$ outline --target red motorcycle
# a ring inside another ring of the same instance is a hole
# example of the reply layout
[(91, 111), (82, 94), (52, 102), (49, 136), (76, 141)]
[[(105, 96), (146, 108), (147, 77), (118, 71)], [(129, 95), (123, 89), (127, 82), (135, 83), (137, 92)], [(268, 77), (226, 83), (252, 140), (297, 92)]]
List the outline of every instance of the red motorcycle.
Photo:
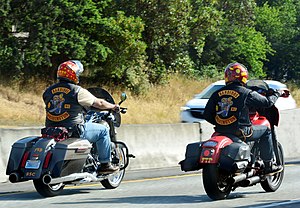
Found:
[[(185, 159), (179, 163), (183, 171), (191, 171), (203, 169), (203, 182), (204, 188), (208, 196), (214, 200), (219, 200), (227, 198), (232, 190), (233, 191), (239, 187), (248, 187), (259, 183), (266, 192), (275, 192), (280, 186), (283, 180), (284, 170), (271, 176), (264, 174), (264, 163), (260, 156), (260, 151), (255, 141), (245, 143), (239, 138), (233, 135), (226, 135), (215, 132), (208, 141), (192, 143), (187, 145)], [(284, 166), (284, 158), (282, 145), (277, 140), (275, 132), (275, 126), (278, 126), (279, 116), (279, 111), (274, 105), (270, 108), (262, 110), (257, 109), (250, 113), (251, 122), (255, 125), (267, 125), (272, 131), (272, 139), (274, 147), (274, 163)], [(262, 94), (269, 92), (269, 87), (263, 80), (248, 80), (247, 87)], [(290, 92), (287, 91), (281, 96), (288, 97)]]

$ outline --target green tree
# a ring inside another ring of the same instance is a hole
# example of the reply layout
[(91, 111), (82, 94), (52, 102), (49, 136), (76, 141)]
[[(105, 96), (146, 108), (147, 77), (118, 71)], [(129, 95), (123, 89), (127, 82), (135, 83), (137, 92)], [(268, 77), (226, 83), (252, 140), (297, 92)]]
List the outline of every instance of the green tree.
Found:
[(119, 0), (116, 6), (124, 11), (126, 15), (133, 15), (137, 17), (140, 17), (145, 24), (145, 30), (143, 33), (143, 40), (147, 45), (147, 49), (146, 49), (148, 60), (151, 64), (152, 70), (149, 71), (149, 77), (152, 83), (159, 83), (164, 81), (169, 73), (179, 72), (186, 73), (190, 73), (194, 68), (193, 63), (190, 59), (188, 52), (188, 44), (190, 37), (188, 24), (190, 20), (190, 13), (192, 9), (189, 0), (181, 1), (183, 0), (171, 0), (167, 1), (157, 0)]
[(256, 6), (255, 1), (241, 0), (243, 1), (237, 0), (229, 1), (225, 0), (215, 1), (214, 6), (218, 15), (218, 24), (215, 24), (215, 30), (213, 30), (206, 36), (200, 63), (200, 74), (207, 73), (207, 69), (213, 70), (217, 71), (213, 73), (209, 72), (212, 77), (219, 72), (223, 72), (224, 67), (231, 62), (237, 61), (242, 63), (247, 66), (253, 77), (261, 77), (265, 75), (263, 68), (263, 63), (266, 59), (266, 55), (272, 52), (269, 44), (263, 34), (255, 30), (254, 26), (255, 24), (255, 10)]
[[(28, 77), (33, 76), (37, 76), (42, 77), (46, 74), (50, 74), (54, 77), (57, 66), (63, 61), (70, 59), (79, 59), (84, 63), (89, 72), (89, 76), (94, 76), (94, 80), (101, 81), (121, 83), (123, 82), (129, 86), (133, 87), (148, 81), (145, 75), (147, 70), (144, 54), (146, 46), (141, 40), (143, 28), (143, 24), (139, 18), (129, 17), (124, 16), (122, 12), (115, 11), (110, 14), (105, 11), (112, 2), (111, 0), (94, 1), (92, 0), (81, 1), (73, 0), (34, 0), (29, 1), (21, 0), (12, 0), (7, 14), (4, 18), (7, 22), (9, 17), (12, 19), (8, 25), (15, 25), (18, 31), (24, 31), (29, 32), (29, 36), (25, 42), (23, 41), (24, 46), (20, 46), (16, 38), (9, 42), (14, 37), (10, 35), (4, 39), (7, 50), (1, 50), (0, 55), (6, 55), (15, 51), (21, 51), (18, 55), (22, 58), (15, 57), (14, 61), (20, 61), (18, 74), (24, 74)], [(97, 75), (102, 72), (100, 79)], [(140, 74), (143, 79), (137, 78)], [(144, 67), (136, 67), (141, 64)]]
[(271, 44), (272, 48), (275, 52), (274, 54), (269, 54), (267, 58), (269, 61), (265, 62), (265, 66), (268, 70), (267, 69), (268, 76), (277, 79), (298, 79), (300, 70), (299, 61), (299, 57), (297, 51), (299, 51), (299, 29), (300, 23), (299, 19), (300, 9), (300, 5), (299, 1), (289, 0), (282, 1), (282, 0), (278, 1), (268, 3), (268, 2), (257, 8), (256, 28), (263, 33)]
[(22, 67), (23, 67), (21, 60), (22, 60), (22, 55), (21, 51), (23, 47), (24, 42), (15, 37), (16, 33), (13, 33), (12, 29), (13, 23), (13, 17), (10, 12), (11, 11), (10, 2), (9, 0), (0, 0), (0, 75), (3, 80), (5, 76), (17, 79), (20, 77)]

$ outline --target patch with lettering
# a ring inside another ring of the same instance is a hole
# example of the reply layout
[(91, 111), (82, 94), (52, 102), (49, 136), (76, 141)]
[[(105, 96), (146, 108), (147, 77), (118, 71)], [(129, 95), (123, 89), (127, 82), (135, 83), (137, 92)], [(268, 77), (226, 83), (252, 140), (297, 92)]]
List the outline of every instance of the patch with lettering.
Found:
[(236, 120), (237, 122), (237, 118), (234, 116), (230, 116), (232, 117), (226, 118), (225, 119), (219, 118), (221, 117), (217, 115), (215, 118), (216, 122), (220, 125), (229, 125), (235, 122)]
[(48, 102), (47, 107), (47, 118), (52, 121), (57, 122), (67, 119), (70, 115), (68, 112), (62, 112), (63, 108), (71, 109), (69, 108), (71, 108), (70, 104), (64, 104), (65, 100), (64, 95), (70, 93), (71, 90), (67, 88), (63, 87), (59, 87), (52, 89), (51, 92), (53, 95), (52, 99)]

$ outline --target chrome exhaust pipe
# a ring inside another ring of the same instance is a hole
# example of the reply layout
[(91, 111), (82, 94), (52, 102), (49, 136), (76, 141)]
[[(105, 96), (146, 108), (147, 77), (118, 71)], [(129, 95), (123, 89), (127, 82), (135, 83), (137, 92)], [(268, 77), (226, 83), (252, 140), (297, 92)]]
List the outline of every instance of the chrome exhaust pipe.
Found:
[(42, 178), (42, 180), (45, 185), (49, 185), (52, 180), (52, 178), (49, 174), (45, 174)]
[(74, 173), (69, 175), (57, 178), (53, 178), (49, 175), (45, 175), (43, 178), (43, 182), (48, 185), (58, 184), (61, 183), (72, 182), (76, 181), (79, 183), (96, 182), (104, 179), (108, 177), (106, 176), (100, 177), (96, 177), (96, 176), (90, 173)]
[(241, 174), (233, 177), (228, 180), (229, 183), (233, 184), (246, 180), (248, 178), (253, 176), (255, 172), (254, 171), (254, 170), (249, 171), (251, 172)]
[(255, 177), (248, 178), (245, 182), (246, 185), (249, 186), (257, 183), (261, 181), (261, 178), (258, 176), (253, 176)]
[(229, 183), (232, 184), (234, 184), (244, 180), (248, 177), (247, 176), (246, 174), (242, 174), (235, 176), (229, 179)]
[(21, 180), (21, 178), (19, 174), (17, 173), (11, 173), (9, 176), (9, 181), (12, 183), (20, 182)]

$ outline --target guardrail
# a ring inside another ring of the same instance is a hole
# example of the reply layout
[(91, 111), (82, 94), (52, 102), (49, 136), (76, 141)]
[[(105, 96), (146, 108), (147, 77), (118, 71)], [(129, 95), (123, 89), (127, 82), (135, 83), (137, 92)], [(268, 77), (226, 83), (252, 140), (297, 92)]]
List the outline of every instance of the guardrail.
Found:
[[(118, 130), (118, 137), (120, 141), (124, 141), (127, 145), (131, 153), (137, 157), (131, 160), (128, 169), (131, 170), (155, 168), (178, 166), (178, 162), (184, 159), (186, 145), (189, 143), (209, 139), (213, 131), (213, 126), (206, 122), (202, 122), (195, 124), (187, 124), (183, 123), (173, 124), (166, 124), (122, 125)], [(297, 138), (298, 130), (300, 126), (300, 109), (281, 111), (281, 120), (277, 131), (278, 139), (283, 146), (286, 159), (287, 158), (300, 158), (300, 140)], [(18, 128), (10, 129), (0, 128), (0, 182), (7, 181), (7, 177), (5, 174), (6, 167), (9, 156), (11, 145), (17, 140), (24, 137), (34, 135), (40, 135), (40, 127), (34, 127), (30, 128)]]

